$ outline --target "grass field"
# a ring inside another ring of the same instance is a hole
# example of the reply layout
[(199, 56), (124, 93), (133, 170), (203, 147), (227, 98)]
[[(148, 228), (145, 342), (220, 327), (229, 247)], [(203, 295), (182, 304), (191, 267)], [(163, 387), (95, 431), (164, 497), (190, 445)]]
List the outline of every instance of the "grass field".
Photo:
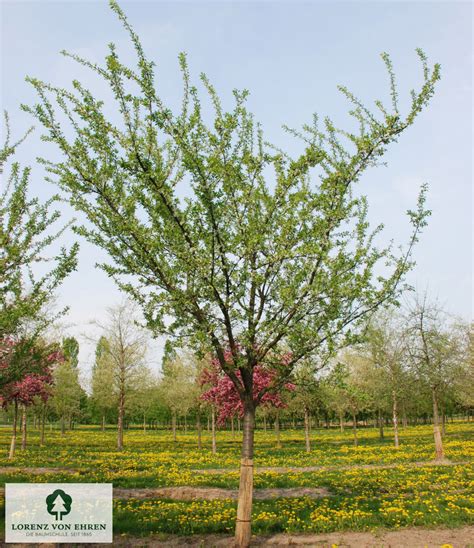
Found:
[[(408, 526), (457, 527), (474, 522), (474, 423), (448, 424), (444, 441), (447, 461), (441, 465), (433, 465), (434, 450), (431, 426), (408, 427), (401, 430), (401, 446), (398, 450), (393, 447), (390, 428), (386, 430), (386, 440), (379, 440), (377, 430), (372, 428), (359, 430), (359, 445), (354, 447), (351, 431), (315, 430), (312, 434), (313, 451), (305, 453), (303, 432), (292, 430), (281, 432), (282, 448), (277, 448), (273, 432), (256, 432), (256, 469), (255, 489), (278, 489), (273, 498), (254, 500), (253, 529), (254, 533), (355, 531), (402, 528)], [(233, 530), (237, 503), (231, 497), (237, 487), (240, 440), (240, 433), (218, 432), (218, 454), (212, 455), (209, 434), (203, 433), (204, 450), (198, 452), (195, 432), (179, 433), (178, 442), (173, 444), (170, 432), (130, 430), (125, 433), (125, 451), (115, 451), (115, 432), (110, 430), (103, 433), (92, 427), (82, 427), (61, 437), (58, 431), (47, 432), (47, 446), (39, 447), (39, 433), (30, 429), (28, 450), (18, 452), (13, 462), (6, 459), (10, 435), (9, 428), (0, 429), (0, 482), (111, 482), (122, 491), (114, 503), (115, 532), (123, 535), (228, 533)], [(184, 486), (204, 488), (199, 491), (204, 498), (193, 500), (175, 500), (173, 489), (167, 491), (167, 499), (139, 491), (144, 488), (161, 487), (180, 488)], [(307, 495), (286, 496), (285, 488), (321, 488), (318, 498)], [(229, 498), (222, 492), (217, 500), (211, 488), (229, 489)]]

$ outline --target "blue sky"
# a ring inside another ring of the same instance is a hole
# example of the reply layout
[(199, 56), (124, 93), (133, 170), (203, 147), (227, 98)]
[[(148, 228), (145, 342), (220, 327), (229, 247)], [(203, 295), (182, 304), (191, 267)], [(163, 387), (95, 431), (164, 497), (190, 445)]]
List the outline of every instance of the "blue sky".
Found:
[[(193, 79), (204, 70), (228, 106), (233, 88), (250, 89), (249, 107), (263, 126), (267, 139), (295, 154), (302, 145), (280, 130), (283, 123), (296, 127), (310, 121), (313, 113), (331, 116), (341, 127), (348, 127), (347, 102), (335, 89), (342, 83), (371, 106), (376, 98), (388, 101), (388, 81), (379, 53), (390, 52), (398, 79), (401, 107), (408, 105), (410, 88), (420, 85), (421, 70), (414, 49), (422, 47), (431, 60), (442, 64), (442, 79), (431, 105), (385, 156), (389, 167), (380, 167), (365, 174), (360, 187), (369, 197), (371, 221), (386, 223), (386, 239), (406, 240), (408, 224), (402, 214), (415, 203), (419, 184), (429, 182), (428, 206), (434, 212), (415, 252), (417, 264), (408, 281), (422, 290), (427, 287), (451, 312), (469, 319), (472, 311), (472, 4), (468, 2), (270, 2), (200, 2), (122, 1), (122, 5), (149, 54), (157, 63), (157, 82), (162, 98), (172, 106), (179, 104), (181, 88), (176, 55), (186, 50)], [(107, 51), (107, 43), (114, 41), (124, 59), (134, 62), (126, 34), (105, 1), (1, 1), (2, 65), (1, 104), (9, 111), (14, 132), (21, 132), (33, 123), (19, 108), (20, 103), (32, 104), (36, 97), (24, 79), (28, 74), (67, 88), (72, 78), (79, 78), (100, 95), (106, 91), (93, 75), (59, 54), (63, 48), (100, 63)], [(121, 300), (105, 274), (93, 268), (96, 261), (102, 259), (101, 253), (81, 241), (80, 267), (58, 292), (58, 303), (70, 306), (67, 331), (77, 335), (90, 329), (87, 321), (103, 317), (104, 308)], [(41, 132), (39, 127), (22, 147), (17, 157), (23, 164), (33, 164), (37, 155), (56, 157), (54, 150), (38, 140)], [(33, 165), (32, 193), (45, 198), (56, 189), (44, 180), (41, 167)], [(85, 370), (90, 366), (90, 344), (83, 344), (80, 361)], [(63, 210), (66, 219), (72, 216), (67, 207)]]

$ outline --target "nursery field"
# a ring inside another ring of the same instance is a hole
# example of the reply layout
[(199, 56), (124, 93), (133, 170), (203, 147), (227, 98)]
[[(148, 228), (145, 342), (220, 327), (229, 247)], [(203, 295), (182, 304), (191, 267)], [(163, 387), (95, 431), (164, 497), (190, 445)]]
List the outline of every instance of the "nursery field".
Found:
[[(375, 428), (367, 428), (359, 430), (359, 445), (354, 447), (351, 430), (314, 430), (311, 437), (312, 452), (304, 451), (304, 432), (294, 430), (281, 431), (281, 448), (277, 446), (274, 432), (256, 431), (256, 454), (255, 499), (253, 513), (253, 530), (254, 534), (287, 533), (312, 533), (338, 531), (367, 531), (413, 527), (460, 527), (474, 522), (474, 423), (448, 423), (444, 440), (446, 460), (441, 463), (433, 463), (434, 451), (431, 425), (401, 428), (401, 447), (395, 450), (389, 428), (383, 441)], [(39, 433), (31, 428), (27, 450), (19, 450), (12, 461), (6, 459), (11, 430), (4, 426), (0, 430), (0, 478), (2, 485), (7, 482), (112, 482), (114, 486), (114, 532), (126, 536), (157, 535), (230, 534), (235, 523), (240, 441), (240, 433), (218, 432), (216, 454), (212, 454), (210, 434), (203, 432), (203, 450), (198, 451), (196, 432), (180, 433), (175, 444), (169, 431), (128, 430), (125, 434), (125, 449), (119, 453), (115, 448), (115, 433), (112, 429), (102, 432), (96, 427), (81, 427), (62, 436), (57, 431), (47, 432), (45, 447), (39, 447)]]

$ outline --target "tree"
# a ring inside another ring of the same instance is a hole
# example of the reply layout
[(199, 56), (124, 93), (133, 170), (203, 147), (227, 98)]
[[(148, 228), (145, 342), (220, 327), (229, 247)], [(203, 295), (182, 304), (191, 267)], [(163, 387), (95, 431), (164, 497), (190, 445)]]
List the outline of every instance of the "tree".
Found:
[(407, 380), (405, 363), (406, 359), (406, 342), (403, 327), (393, 313), (381, 314), (369, 324), (366, 336), (366, 349), (368, 357), (373, 366), (373, 376), (381, 378), (383, 389), (388, 390), (392, 404), (392, 415), (394, 431), (394, 447), (399, 448), (399, 409), (400, 397)]
[[(354, 333), (357, 323), (384, 302), (395, 300), (401, 281), (411, 266), (410, 253), (427, 218), (423, 189), (416, 210), (408, 212), (413, 229), (407, 248), (396, 257), (390, 248), (378, 249), (373, 241), (380, 228), (371, 233), (367, 220), (367, 199), (352, 190), (365, 171), (376, 163), (429, 102), (440, 73), (438, 64), (431, 69), (422, 50), (418, 50), (424, 77), (420, 92), (413, 91), (411, 107), (405, 117), (398, 109), (395, 79), (389, 56), (382, 54), (390, 77), (392, 104), (390, 110), (377, 100), (378, 113), (369, 111), (346, 87), (339, 88), (353, 105), (351, 113), (360, 126), (358, 134), (341, 130), (326, 118), (320, 130), (316, 119), (301, 132), (288, 130), (303, 141), (305, 149), (296, 159), (264, 142), (263, 132), (245, 106), (248, 91), (234, 91), (235, 107), (226, 113), (215, 90), (205, 75), (200, 78), (214, 108), (212, 123), (206, 124), (196, 86), (191, 85), (185, 54), (179, 56), (185, 86), (181, 111), (173, 113), (159, 96), (154, 79), (154, 64), (146, 57), (139, 39), (115, 1), (110, 4), (127, 29), (138, 57), (137, 69), (123, 65), (113, 44), (103, 67), (72, 55), (81, 64), (91, 69), (111, 87), (120, 119), (105, 114), (101, 101), (77, 80), (70, 91), (30, 78), (40, 102), (24, 109), (34, 115), (47, 130), (46, 139), (56, 144), (64, 155), (60, 162), (43, 161), (72, 203), (89, 221), (76, 231), (107, 252), (111, 261), (101, 267), (142, 306), (150, 329), (189, 338), (190, 346), (206, 346), (232, 381), (244, 408), (241, 482), (237, 514), (236, 543), (246, 547), (250, 541), (255, 410), (266, 391), (253, 398), (254, 371), (259, 364), (276, 370), (275, 387), (285, 383), (298, 361), (325, 348), (333, 349)], [(374, 276), (374, 269), (382, 262), (386, 276)], [(281, 368), (282, 355), (291, 356)], [(179, 193), (184, 184), (186, 199)]]
[(315, 366), (310, 362), (304, 359), (295, 372), (294, 379), (294, 392), (292, 398), (292, 404), (298, 409), (303, 409), (305, 436), (305, 448), (307, 452), (311, 452), (310, 431), (310, 417), (312, 412), (318, 409), (321, 405), (321, 396), (320, 383), (315, 374)]
[[(32, 347), (35, 339), (53, 319), (48, 314), (44, 315), (44, 308), (66, 276), (76, 268), (78, 247), (76, 243), (68, 250), (62, 247), (57, 256), (48, 258), (47, 254), (52, 244), (57, 240), (67, 227), (51, 232), (60, 217), (59, 211), (51, 209), (60, 199), (56, 195), (42, 204), (37, 198), (28, 198), (30, 168), (22, 169), (16, 161), (12, 166), (4, 189), (0, 195), (0, 344), (8, 344), (7, 338), (19, 339), (23, 338), (23, 344), (13, 347), (29, 352), (25, 345), (27, 340)], [(0, 378), (0, 387), (14, 381), (19, 381), (29, 372), (27, 368), (28, 360), (18, 359)], [(6, 140), (0, 151), (0, 174), (5, 164), (31, 130), (24, 137), (14, 144), (10, 143), (10, 131), (8, 117), (5, 112)], [(34, 265), (49, 262), (54, 265), (40, 276), (34, 275)]]
[(77, 368), (79, 361), (79, 344), (77, 340), (73, 337), (65, 337), (62, 342), (62, 350), (65, 357), (70, 363), (73, 368)]
[(411, 304), (407, 316), (407, 332), (408, 342), (406, 346), (411, 363), (416, 372), (418, 379), (428, 387), (432, 398), (433, 420), (433, 431), (435, 447), (436, 460), (441, 460), (445, 457), (440, 426), (439, 413), (443, 395), (454, 382), (462, 368), (462, 344), (457, 333), (449, 323), (447, 315), (437, 303), (429, 302), (426, 292), (423, 296), (417, 295)]
[(79, 415), (81, 399), (83, 391), (79, 381), (78, 371), (69, 360), (65, 359), (57, 365), (53, 372), (54, 384), (53, 394), (51, 400), (51, 407), (60, 420), (61, 431), (61, 435), (65, 434), (67, 422), (70, 426), (73, 419)]
[[(62, 354), (55, 345), (46, 345), (37, 340), (35, 344), (27, 343), (28, 353), (12, 351), (16, 358), (20, 355), (24, 358), (28, 358), (27, 370), (35, 372), (24, 375), (21, 379), (4, 384), (0, 388), (0, 405), (5, 408), (12, 404), (14, 408), (12, 437), (9, 454), (9, 459), (13, 458), (15, 454), (17, 433), (18, 406), (23, 405), (23, 438), (22, 449), (26, 448), (26, 407), (33, 404), (36, 398), (40, 398), (43, 402), (47, 401), (51, 394), (51, 387), (53, 383), (52, 370), (55, 364), (60, 364), (64, 358)], [(3, 355), (0, 351), (0, 371), (10, 378), (15, 376), (8, 373), (9, 366), (15, 368), (14, 360), (10, 360), (6, 363), (2, 360)]]
[(173, 440), (177, 442), (176, 427), (176, 422), (179, 415), (186, 415), (194, 405), (196, 400), (196, 395), (199, 388), (195, 381), (195, 373), (190, 366), (192, 363), (175, 350), (169, 352), (165, 352), (162, 367), (162, 378), (160, 384), (160, 398), (165, 404), (171, 412)]
[(103, 335), (96, 344), (95, 361), (92, 369), (91, 388), (91, 402), (94, 408), (99, 414), (102, 426), (102, 431), (104, 431), (108, 413), (117, 407), (116, 396), (114, 389), (114, 366), (109, 353), (109, 342)]
[(137, 314), (132, 302), (124, 302), (107, 310), (107, 323), (101, 326), (107, 343), (103, 345), (101, 351), (105, 360), (110, 361), (113, 374), (113, 385), (116, 398), (118, 411), (117, 434), (117, 450), (123, 450), (123, 438), (124, 420), (127, 404), (127, 397), (140, 375), (146, 360), (147, 346), (148, 339), (145, 333), (137, 324)]

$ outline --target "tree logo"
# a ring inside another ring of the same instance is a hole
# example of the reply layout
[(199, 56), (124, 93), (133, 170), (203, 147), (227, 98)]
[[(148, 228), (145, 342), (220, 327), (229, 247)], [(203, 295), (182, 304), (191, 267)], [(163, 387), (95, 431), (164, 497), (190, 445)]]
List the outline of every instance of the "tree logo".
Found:
[(47, 510), (49, 514), (55, 516), (57, 521), (62, 521), (63, 516), (69, 514), (71, 510), (72, 501), (72, 497), (59, 488), (52, 493), (46, 497)]

